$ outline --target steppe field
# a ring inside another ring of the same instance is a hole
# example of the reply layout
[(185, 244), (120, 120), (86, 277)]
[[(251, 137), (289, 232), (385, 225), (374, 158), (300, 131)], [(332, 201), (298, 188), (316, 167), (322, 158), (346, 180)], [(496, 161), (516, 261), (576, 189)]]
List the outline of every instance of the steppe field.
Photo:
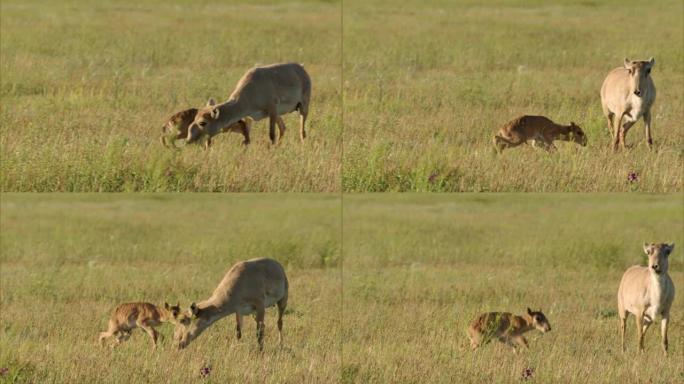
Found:
[[(200, 0), (104, 1), (65, 1), (3, 0), (0, 7), (1, 134), (0, 188), (5, 191), (338, 191), (340, 186), (341, 144), (341, 1), (284, 1), (252, 0), (221, 2)], [(303, 63), (314, 83), (305, 145), (299, 143), (298, 114), (284, 115), (288, 130), (281, 145), (273, 149), (269, 144), (267, 119), (254, 124), (251, 145), (244, 149), (241, 136), (233, 133), (217, 135), (209, 152), (196, 145), (177, 151), (165, 149), (159, 142), (162, 124), (176, 111), (205, 105), (210, 97), (225, 101), (244, 72), (255, 65), (291, 61)]]
[[(341, 299), (339, 198), (334, 196), (276, 195), (103, 195), (81, 194), (53, 195), (2, 194), (1, 241), (0, 382), (63, 383), (185, 383), (189, 382), (328, 383), (339, 381), (341, 365), (340, 305)], [(256, 257), (270, 257), (279, 260), (285, 267), (290, 284), (290, 294), (284, 322), (284, 346), (279, 348), (274, 307), (266, 310), (265, 352), (258, 353), (254, 320), (246, 315), (242, 340), (235, 340), (235, 316), (220, 320), (179, 353), (172, 346), (173, 325), (163, 325), (157, 328), (163, 336), (157, 349), (152, 351), (149, 336), (135, 329), (129, 341), (114, 349), (97, 345), (98, 332), (105, 331), (110, 314), (118, 303), (136, 301), (181, 303), (182, 307), (209, 297), (230, 266), (237, 261)], [(201, 377), (201, 369), (209, 367), (209, 376)]]
[[(344, 191), (527, 191), (531, 192), (620, 191), (676, 192), (682, 190), (684, 130), (684, 3), (679, 0), (642, 1), (638, 0), (494, 0), (490, 1), (408, 0), (345, 0), (343, 4), (344, 148), (343, 185)], [(652, 73), (658, 96), (652, 109), (654, 149), (647, 148), (642, 120), (632, 127), (626, 139), (630, 150), (612, 153), (609, 134), (602, 112), (599, 93), (603, 80), (611, 69), (621, 66), (624, 58), (645, 60), (654, 55), (656, 63)], [(570, 143), (558, 143), (559, 153), (551, 154), (526, 146), (495, 155), (491, 138), (503, 124), (522, 114), (544, 115), (561, 124), (578, 123), (588, 135), (589, 143), (586, 149)], [(636, 173), (637, 181), (628, 182), (629, 173)]]
[[(680, 383), (684, 378), (684, 265), (683, 209), (680, 195), (560, 194), (476, 195), (397, 194), (345, 196), (344, 200), (343, 249), (344, 270), (343, 383), (524, 383), (522, 372), (531, 369), (530, 383)], [(670, 357), (665, 359), (660, 348), (659, 322), (646, 332), (644, 355), (637, 353), (634, 317), (629, 317), (626, 355), (621, 355), (617, 311), (617, 290), (623, 271), (631, 265), (646, 263), (642, 242), (675, 242), (675, 248), (669, 259), (669, 271), (677, 290), (669, 327)], [(526, 335), (531, 349), (514, 355), (507, 346), (494, 342), (472, 353), (465, 328), (477, 314), (489, 311), (508, 311), (520, 314), (528, 307), (544, 310), (553, 330), (545, 335), (535, 331)]]

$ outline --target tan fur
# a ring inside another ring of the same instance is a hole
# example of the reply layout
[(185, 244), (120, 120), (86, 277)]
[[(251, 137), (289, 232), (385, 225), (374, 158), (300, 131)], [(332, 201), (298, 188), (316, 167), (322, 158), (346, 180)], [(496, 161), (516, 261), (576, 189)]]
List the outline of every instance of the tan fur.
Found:
[(529, 141), (533, 141), (534, 146), (538, 145), (548, 151), (557, 150), (553, 143), (554, 140), (572, 141), (586, 147), (587, 142), (587, 138), (582, 129), (573, 122), (567, 126), (557, 124), (543, 116), (535, 116), (523, 115), (505, 124), (494, 137), (493, 142), (497, 150), (501, 151), (506, 148), (510, 148), (525, 144)]
[[(169, 147), (167, 140), (169, 140), (172, 147), (176, 148), (175, 141), (186, 138), (190, 124), (194, 121), (198, 111), (196, 108), (191, 108), (177, 113), (170, 117), (166, 124), (163, 125), (160, 140), (165, 147)], [(243, 144), (248, 145), (250, 142), (249, 134), (251, 126), (251, 119), (245, 118), (227, 127), (222, 128), (221, 132), (230, 132), (241, 133), (244, 137)], [(211, 145), (211, 137), (210, 136), (205, 144), (206, 149)]]
[(515, 350), (516, 346), (528, 347), (527, 342), (523, 334), (534, 329), (536, 329), (544, 333), (551, 330), (549, 322), (541, 311), (532, 311), (528, 308), (527, 313), (522, 316), (517, 316), (507, 312), (493, 312), (481, 314), (473, 320), (468, 330), (468, 335), (470, 339), (472, 349), (475, 349), (482, 345), (487, 343), (493, 339), (496, 339), (510, 346)]
[(276, 143), (275, 128), (278, 124), (281, 140), (285, 130), (285, 125), (280, 116), (291, 112), (298, 111), (300, 115), (300, 138), (303, 142), (306, 136), (305, 123), (308, 115), (311, 92), (311, 79), (302, 65), (295, 63), (285, 63), (253, 68), (243, 75), (229, 99), (224, 103), (217, 105), (214, 100), (210, 99), (206, 106), (200, 110), (188, 131), (187, 142), (193, 142), (206, 135), (210, 137), (219, 132), (222, 127), (230, 125), (245, 117), (250, 117), (256, 121), (269, 117), (269, 136), (272, 143)]
[(164, 322), (174, 322), (176, 317), (180, 314), (180, 306), (169, 306), (166, 302), (164, 308), (160, 308), (151, 303), (141, 302), (135, 303), (127, 303), (119, 305), (114, 311), (109, 321), (108, 330), (99, 334), (99, 343), (104, 346), (104, 340), (109, 337), (116, 336), (116, 346), (130, 337), (130, 332), (136, 328), (141, 328), (151, 337), (154, 349), (156, 345), (158, 335), (154, 327), (159, 325)]
[(644, 250), (648, 257), (648, 267), (635, 265), (627, 269), (621, 280), (618, 292), (618, 313), (620, 320), (620, 327), (622, 350), (625, 351), (626, 319), (629, 313), (635, 314), (637, 337), (639, 350), (643, 351), (643, 341), (645, 332), (659, 314), (661, 318), (661, 338), (663, 351), (667, 356), (668, 344), (667, 331), (671, 306), (674, 299), (675, 290), (672, 280), (668, 274), (668, 258), (675, 244), (644, 244)]
[(207, 328), (219, 319), (235, 313), (237, 322), (237, 338), (241, 337), (242, 316), (254, 313), (257, 324), (257, 340), (261, 351), (263, 347), (265, 309), (276, 304), (279, 312), (277, 323), (281, 343), (282, 341), (282, 317), (287, 306), (288, 292), (288, 281), (283, 268), (281, 264), (274, 260), (265, 258), (259, 258), (237, 263), (228, 271), (210, 298), (197, 304), (192, 303), (187, 314), (183, 314), (179, 317), (174, 336), (174, 341), (180, 349), (184, 348)]
[(646, 61), (631, 61), (625, 58), (623, 66), (613, 69), (604, 80), (600, 91), (603, 113), (606, 118), (609, 131), (613, 139), (613, 147), (616, 151), (620, 144), (625, 149), (625, 137), (627, 132), (638, 119), (643, 117), (645, 125), (645, 131), (649, 147), (652, 146), (651, 125), (651, 116), (650, 109), (656, 99), (656, 89), (650, 73), (655, 63), (653, 57)]

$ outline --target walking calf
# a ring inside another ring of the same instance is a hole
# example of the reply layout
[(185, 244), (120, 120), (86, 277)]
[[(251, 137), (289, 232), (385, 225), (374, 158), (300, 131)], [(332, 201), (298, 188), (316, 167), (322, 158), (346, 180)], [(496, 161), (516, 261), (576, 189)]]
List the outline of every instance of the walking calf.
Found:
[(164, 322), (174, 322), (180, 313), (180, 308), (178, 305), (174, 306), (169, 306), (166, 302), (164, 308), (160, 308), (151, 303), (141, 302), (135, 303), (127, 303), (119, 305), (114, 311), (109, 321), (108, 330), (99, 334), (99, 343), (103, 346), (105, 338), (116, 336), (116, 346), (128, 339), (132, 330), (136, 328), (140, 328), (149, 334), (155, 349), (158, 335), (154, 327)]
[(497, 339), (502, 342), (510, 346), (515, 350), (516, 346), (528, 347), (527, 342), (522, 334), (535, 329), (545, 333), (551, 330), (550, 324), (541, 310), (537, 311), (533, 311), (527, 307), (527, 313), (522, 316), (517, 316), (507, 312), (493, 312), (481, 314), (473, 320), (468, 330), (468, 335), (470, 339), (472, 349), (476, 349), (481, 345), (487, 343), (493, 339)]
[(557, 149), (552, 142), (556, 140), (572, 141), (586, 147), (587, 142), (587, 138), (582, 129), (573, 122), (567, 126), (557, 124), (543, 116), (535, 116), (523, 115), (505, 124), (493, 138), (493, 143), (496, 149), (500, 152), (506, 148), (512, 148), (526, 143), (531, 140), (536, 147), (538, 145), (549, 151)]

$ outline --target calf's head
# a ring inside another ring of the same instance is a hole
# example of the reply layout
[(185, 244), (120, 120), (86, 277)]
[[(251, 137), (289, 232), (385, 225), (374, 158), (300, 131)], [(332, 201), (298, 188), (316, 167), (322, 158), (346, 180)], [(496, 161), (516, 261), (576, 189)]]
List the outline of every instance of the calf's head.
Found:
[(527, 308), (527, 313), (532, 320), (532, 324), (534, 328), (544, 333), (550, 331), (551, 327), (549, 322), (545, 315), (542, 313), (541, 309), (538, 311), (533, 311), (529, 308)]
[(194, 120), (198, 110), (195, 108), (191, 108), (174, 114), (166, 123), (162, 128), (162, 132), (161, 141), (164, 146), (168, 147), (168, 141), (174, 147), (176, 147), (175, 140), (187, 138), (188, 128)]
[(170, 320), (175, 322), (181, 314), (181, 309), (179, 303), (177, 305), (173, 306), (169, 305), (166, 301), (164, 304), (164, 308), (167, 312)]
[(582, 146), (586, 146), (588, 140), (586, 135), (581, 128), (573, 122), (572, 121), (569, 127), (569, 139)]
[(629, 83), (630, 87), (630, 92), (640, 98), (644, 93), (643, 84), (645, 84), (646, 79), (650, 74), (652, 68), (655, 62), (653, 56), (647, 61), (631, 61), (626, 58), (624, 60), (624, 67), (628, 70), (630, 77)]
[(658, 244), (652, 243), (644, 243), (644, 250), (648, 258), (648, 268), (656, 274), (663, 274), (667, 273), (668, 267), (668, 257), (674, 247), (674, 243), (670, 244), (662, 243)]

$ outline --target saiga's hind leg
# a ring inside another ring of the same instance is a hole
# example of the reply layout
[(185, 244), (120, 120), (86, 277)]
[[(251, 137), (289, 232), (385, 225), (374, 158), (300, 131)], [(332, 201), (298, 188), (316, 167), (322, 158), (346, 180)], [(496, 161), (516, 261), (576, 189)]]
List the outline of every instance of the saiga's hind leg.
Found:
[(238, 313), (236, 313), (236, 336), (237, 340), (240, 340), (242, 335), (241, 331), (242, 331), (243, 316)]
[(265, 308), (263, 303), (259, 303), (256, 307), (256, 312), (257, 334), (257, 339), (259, 346), (259, 350), (263, 352), (263, 341), (265, 329), (265, 322), (264, 324), (265, 316)]
[(243, 135), (244, 139), (243, 141), (243, 145), (249, 145), (251, 141), (250, 140), (250, 123), (244, 120), (240, 121), (241, 131)]
[(306, 133), (305, 126), (308, 115), (308, 106), (308, 102), (304, 103), (300, 103), (299, 107), (300, 117), (300, 141), (303, 143), (306, 137)]
[(619, 313), (620, 323), (621, 344), (622, 353), (626, 352), (625, 351), (625, 339), (626, 327), (627, 317), (628, 313), (626, 311), (622, 311)]
[(283, 317), (285, 310), (287, 306), (287, 297), (286, 297), (277, 302), (278, 314), (278, 316), (277, 325), (279, 333), (279, 341), (282, 346), (283, 338), (282, 332), (283, 324)]
[(286, 128), (285, 124), (281, 116), (278, 116), (276, 121), (279, 129), (279, 137), (278, 141), (281, 142), (282, 142), (284, 134), (285, 134)]
[(603, 106), (602, 106), (603, 113), (605, 118), (606, 118), (607, 123), (607, 127), (609, 135), (612, 139), (613, 135), (613, 133), (614, 121), (613, 123), (614, 114), (607, 109), (607, 107)]

